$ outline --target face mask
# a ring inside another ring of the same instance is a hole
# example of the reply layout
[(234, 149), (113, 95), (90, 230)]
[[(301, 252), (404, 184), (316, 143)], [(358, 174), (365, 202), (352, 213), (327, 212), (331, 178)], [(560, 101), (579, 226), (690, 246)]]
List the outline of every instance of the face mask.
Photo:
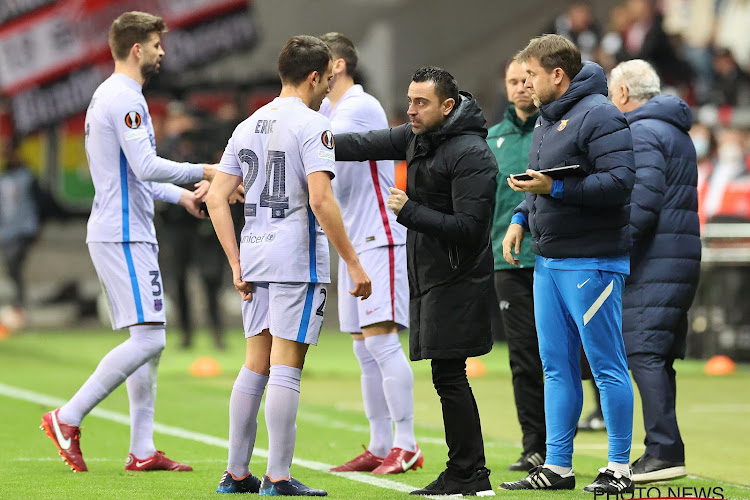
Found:
[(702, 158), (706, 157), (709, 153), (710, 141), (705, 137), (700, 136), (696, 136), (692, 138), (696, 153), (697, 158)]

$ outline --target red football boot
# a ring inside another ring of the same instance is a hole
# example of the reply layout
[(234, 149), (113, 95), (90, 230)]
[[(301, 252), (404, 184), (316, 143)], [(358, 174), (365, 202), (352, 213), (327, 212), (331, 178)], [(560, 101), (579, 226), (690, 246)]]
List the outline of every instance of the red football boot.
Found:
[(399, 448), (392, 448), (390, 452), (384, 460), (382, 464), (372, 471), (373, 474), (394, 474), (403, 473), (409, 470), (415, 470), (423, 466), (424, 459), (418, 445), (416, 451), (412, 452)]
[(64, 461), (71, 467), (74, 472), (84, 472), (88, 470), (81, 453), (80, 446), (80, 427), (68, 425), (58, 420), (57, 416), (59, 408), (43, 415), (40, 427), (55, 444)]
[(176, 471), (190, 471), (194, 470), (191, 466), (177, 462), (166, 457), (162, 451), (158, 451), (153, 455), (145, 459), (138, 459), (131, 453), (128, 454), (125, 465), (125, 470), (130, 471), (153, 471), (157, 470)]
[(353, 459), (340, 466), (334, 467), (329, 470), (332, 472), (353, 472), (357, 471), (362, 472), (371, 472), (383, 463), (383, 458), (373, 455), (363, 444), (364, 452)]

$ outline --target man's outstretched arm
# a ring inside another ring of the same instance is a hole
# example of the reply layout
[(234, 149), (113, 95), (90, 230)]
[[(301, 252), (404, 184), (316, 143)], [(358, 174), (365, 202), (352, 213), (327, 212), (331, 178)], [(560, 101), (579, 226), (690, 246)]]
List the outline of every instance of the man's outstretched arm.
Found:
[(376, 130), (364, 133), (353, 133), (335, 134), (334, 138), (337, 161), (395, 160), (405, 160), (409, 134), (412, 134), (410, 124), (404, 124), (395, 128)]

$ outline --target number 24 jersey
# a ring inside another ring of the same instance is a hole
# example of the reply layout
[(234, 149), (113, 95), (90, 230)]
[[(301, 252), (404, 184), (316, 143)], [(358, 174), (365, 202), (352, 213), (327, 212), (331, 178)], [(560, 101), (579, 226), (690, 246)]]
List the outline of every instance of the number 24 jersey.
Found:
[(324, 170), (333, 178), (335, 171), (334, 141), (329, 119), (307, 107), (298, 97), (278, 97), (238, 125), (228, 143), (219, 166), (221, 172), (241, 177), (246, 191), (244, 210), (245, 223), (240, 240), (240, 261), (243, 280), (254, 282), (291, 282), (330, 283), (330, 263), (327, 239), (310, 209), (307, 175)]

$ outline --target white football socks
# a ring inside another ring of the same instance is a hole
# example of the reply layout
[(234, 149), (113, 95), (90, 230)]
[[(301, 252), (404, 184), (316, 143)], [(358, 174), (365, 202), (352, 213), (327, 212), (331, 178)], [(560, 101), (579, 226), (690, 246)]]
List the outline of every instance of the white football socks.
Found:
[(129, 328), (130, 338), (109, 351), (102, 359), (94, 372), (69, 401), (61, 407), (58, 416), (59, 420), (69, 425), (78, 426), (84, 417), (100, 402), (112, 392), (129, 376), (137, 369), (156, 355), (160, 354), (166, 344), (165, 329), (163, 325), (137, 325)]
[(619, 472), (622, 476), (626, 477), (630, 477), (631, 473), (629, 463), (618, 463), (609, 461), (607, 467), (609, 469), (615, 472)]
[(249, 463), (253, 452), (257, 431), (257, 416), (262, 397), (269, 377), (252, 371), (242, 366), (234, 384), (230, 399), (229, 410), (229, 449), (227, 470), (236, 478), (243, 478), (249, 471)]
[(290, 468), (293, 457), (296, 438), (296, 418), (299, 402), (301, 369), (282, 365), (272, 365), (270, 369), (265, 405), (265, 417), (269, 443), (268, 460), (266, 473), (272, 480), (276, 480), (290, 477)]
[(365, 338), (364, 342), (367, 349), (379, 365), (383, 382), (383, 390), (391, 418), (395, 425), (395, 434), (392, 446), (409, 451), (416, 451), (417, 445), (414, 434), (413, 391), (413, 373), (399, 341), (397, 332), (390, 334), (378, 335)]
[(157, 373), (160, 357), (159, 353), (134, 371), (126, 380), (126, 384), (129, 400), (131, 427), (130, 452), (137, 458), (145, 459), (154, 455), (156, 450), (153, 440), (153, 427), (155, 408)]
[(370, 428), (370, 439), (368, 450), (374, 455), (381, 458), (387, 455), (393, 445), (393, 426), (384, 391), (381, 370), (377, 362), (365, 345), (365, 340), (353, 340), (353, 349), (361, 367), (361, 385), (365, 414), (368, 420)]

